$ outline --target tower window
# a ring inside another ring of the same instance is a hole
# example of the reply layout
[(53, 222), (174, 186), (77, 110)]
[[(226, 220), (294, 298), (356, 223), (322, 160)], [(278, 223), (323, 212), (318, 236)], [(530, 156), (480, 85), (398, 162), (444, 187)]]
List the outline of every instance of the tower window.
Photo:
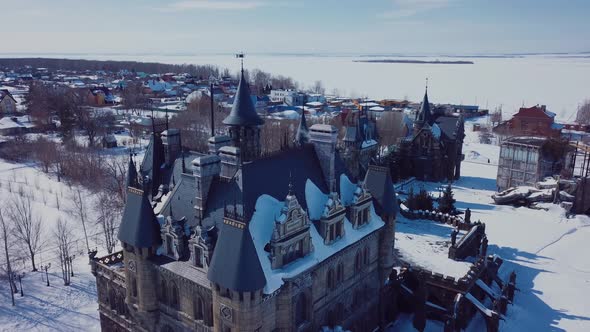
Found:
[(194, 246), (194, 254), (195, 266), (199, 267), (203, 267), (202, 250), (200, 247), (196, 246)]

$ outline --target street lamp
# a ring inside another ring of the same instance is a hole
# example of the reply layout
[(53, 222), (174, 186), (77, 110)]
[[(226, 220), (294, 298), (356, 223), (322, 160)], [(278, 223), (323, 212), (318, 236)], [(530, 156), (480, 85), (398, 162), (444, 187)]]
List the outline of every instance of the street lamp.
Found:
[(46, 276), (46, 283), (47, 281), (46, 285), (49, 286), (50, 286), (48, 275), (48, 270), (51, 266), (51, 263), (46, 264), (48, 265), (41, 266), (41, 269), (44, 270), (45, 270)]
[(18, 278), (20, 287), (20, 294), (22, 298), (24, 295), (22, 284), (22, 282), (21, 278), (23, 278), (25, 274), (25, 272), (20, 273), (22, 274), (18, 274)]
[(73, 255), (68, 257), (68, 261), (70, 265), (71, 276), (73, 277), (74, 276), (73, 267), (73, 263), (72, 265), (73, 260), (76, 256), (75, 254)]

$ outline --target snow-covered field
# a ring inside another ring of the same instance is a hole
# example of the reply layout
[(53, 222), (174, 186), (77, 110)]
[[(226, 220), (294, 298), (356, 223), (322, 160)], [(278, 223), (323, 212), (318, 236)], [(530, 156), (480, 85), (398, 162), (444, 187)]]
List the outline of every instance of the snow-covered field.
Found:
[[(22, 278), (24, 297), (15, 293), (16, 307), (11, 306), (10, 292), (7, 280), (0, 282), (0, 331), (93, 331), (100, 330), (96, 300), (97, 296), (94, 276), (90, 272), (82, 227), (69, 210), (71, 208), (68, 197), (70, 190), (67, 184), (48, 176), (31, 165), (11, 163), (0, 161), (0, 193), (4, 213), (6, 218), (6, 208), (10, 203), (11, 198), (21, 190), (26, 194), (33, 193), (32, 203), (34, 214), (43, 217), (42, 240), (46, 242), (36, 259), (37, 266), (52, 264), (48, 270), (50, 286), (46, 286), (45, 272), (31, 272), (30, 261), (12, 261), (13, 269), (26, 274)], [(73, 230), (73, 246), (75, 255), (72, 282), (70, 286), (63, 286), (56, 245), (52, 240), (58, 217), (68, 221)], [(102, 236), (95, 224), (93, 213), (89, 211), (90, 222), (87, 224), (91, 248), (98, 246)], [(4, 251), (2, 246), (0, 261), (4, 270), (6, 264)], [(85, 200), (90, 204), (93, 198), (85, 193)]]

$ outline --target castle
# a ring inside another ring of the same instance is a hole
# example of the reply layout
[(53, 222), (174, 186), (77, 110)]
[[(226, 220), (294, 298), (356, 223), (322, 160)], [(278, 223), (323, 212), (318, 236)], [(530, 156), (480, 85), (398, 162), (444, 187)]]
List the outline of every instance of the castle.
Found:
[[(344, 128), (344, 139), (339, 143), (337, 128), (320, 123), (308, 127), (303, 113), (291, 146), (271, 155), (261, 155), (260, 126), (265, 122), (257, 114), (251, 100), (249, 87), (242, 73), (231, 112), (223, 121), (229, 134), (210, 137), (208, 154), (183, 151), (180, 131), (154, 124), (151, 140), (139, 170), (130, 157), (127, 184), (127, 199), (118, 236), (124, 250), (101, 258), (91, 257), (92, 272), (96, 275), (101, 326), (103, 331), (210, 331), (229, 332), (252, 331), (317, 331), (322, 330), (383, 331), (400, 311), (415, 312), (424, 324), (427, 317), (444, 321), (450, 332), (464, 328), (476, 310), (468, 305), (461, 294), (470, 295), (469, 301), (475, 304), (487, 294), (494, 299), (494, 310), (504, 313), (506, 302), (477, 288), (476, 284), (500, 283), (496, 273), (502, 261), (487, 255), (485, 225), (459, 222), (459, 218), (404, 210), (402, 218), (429, 218), (453, 224), (467, 233), (449, 248), (449, 258), (477, 257), (476, 263), (463, 278), (457, 279), (413, 266), (393, 249), (399, 207), (389, 167), (376, 165), (377, 144), (374, 128), (362, 114)], [(426, 131), (436, 137), (436, 129), (428, 118), (424, 118), (416, 135)], [(491, 310), (489, 330), (496, 331), (500, 314)], [(502, 286), (502, 295), (515, 290), (511, 283)], [(442, 160), (454, 167), (457, 160)]]
[[(209, 141), (210, 154), (186, 153), (182, 151), (180, 133), (177, 129), (155, 127), (145, 158), (138, 173), (132, 159), (129, 164), (127, 200), (119, 233), (124, 252), (112, 258), (108, 269), (101, 268), (105, 259), (95, 262), (102, 329), (106, 331), (316, 331), (323, 326), (342, 326), (355, 331), (372, 330), (385, 321), (384, 310), (393, 299), (387, 296), (388, 278), (393, 266), (394, 227), (398, 207), (388, 168), (368, 165), (369, 156), (353, 177), (345, 166), (350, 164), (339, 153), (336, 127), (318, 124), (308, 127), (304, 116), (300, 120), (294, 147), (270, 156), (261, 156), (260, 127), (263, 123), (253, 107), (247, 82), (242, 74), (231, 113), (224, 120), (229, 135), (212, 137)], [(346, 153), (359, 154), (364, 143), (350, 142)], [(353, 183), (351, 179), (357, 179), (363, 166), (363, 178)]]

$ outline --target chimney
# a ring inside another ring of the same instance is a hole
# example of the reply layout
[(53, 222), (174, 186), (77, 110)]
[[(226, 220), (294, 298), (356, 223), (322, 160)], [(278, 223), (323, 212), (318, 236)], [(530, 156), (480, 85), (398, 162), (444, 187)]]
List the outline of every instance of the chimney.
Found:
[(221, 160), (221, 177), (227, 179), (233, 178), (235, 174), (241, 165), (241, 152), (238, 147), (230, 146), (224, 146), (219, 149), (219, 157)]
[(220, 174), (221, 168), (220, 158), (216, 155), (208, 155), (196, 158), (192, 161), (193, 169), (193, 174), (196, 180), (196, 200), (195, 205), (196, 215), (199, 220), (203, 217), (209, 190), (213, 179)]
[(310, 129), (310, 142), (314, 145), (317, 156), (320, 162), (321, 168), (328, 185), (330, 192), (336, 191), (335, 159), (337, 139), (337, 128), (331, 125), (321, 124), (315, 124)]
[(164, 146), (165, 158), (165, 162), (168, 167), (172, 166), (174, 162), (180, 153), (181, 149), (180, 132), (178, 129), (168, 129), (163, 131), (161, 135), (162, 139), (162, 142)]
[(210, 154), (218, 154), (220, 149), (225, 146), (227, 146), (231, 145), (231, 139), (229, 136), (225, 135), (218, 135), (216, 136), (210, 137), (208, 141), (208, 149)]

